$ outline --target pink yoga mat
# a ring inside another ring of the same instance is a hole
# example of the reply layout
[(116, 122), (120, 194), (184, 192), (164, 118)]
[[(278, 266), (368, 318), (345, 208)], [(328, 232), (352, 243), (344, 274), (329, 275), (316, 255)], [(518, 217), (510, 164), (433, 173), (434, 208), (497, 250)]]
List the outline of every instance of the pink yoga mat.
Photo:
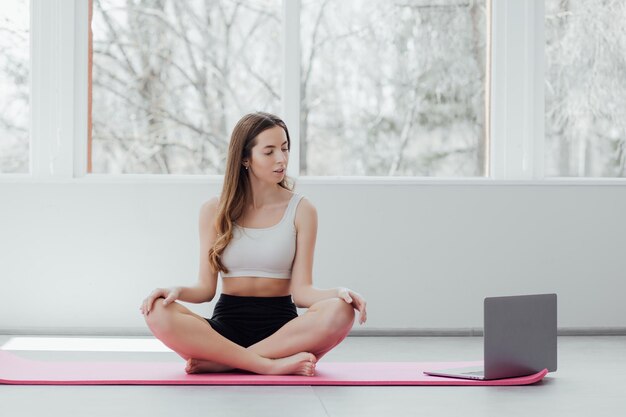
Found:
[(547, 369), (529, 376), (487, 381), (467, 380), (424, 375), (422, 371), (457, 367), (482, 365), (481, 361), (473, 362), (356, 362), (352, 363), (330, 362), (319, 362), (316, 367), (316, 377), (259, 375), (250, 373), (197, 374), (189, 375), (184, 372), (185, 363), (159, 362), (83, 362), (41, 361), (25, 359), (5, 351), (0, 351), (0, 384), (75, 385), (376, 385), (380, 386), (393, 385), (444, 385), (489, 386), (526, 385), (538, 382), (548, 373)]

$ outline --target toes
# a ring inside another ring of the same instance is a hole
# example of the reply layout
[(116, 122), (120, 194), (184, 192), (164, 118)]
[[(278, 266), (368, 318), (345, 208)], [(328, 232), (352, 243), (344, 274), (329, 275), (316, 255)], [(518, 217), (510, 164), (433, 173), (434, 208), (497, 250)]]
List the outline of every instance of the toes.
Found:
[(185, 371), (189, 374), (194, 372), (195, 368), (195, 362), (193, 359), (189, 359), (187, 362), (185, 369)]
[(314, 364), (310, 363), (306, 364), (305, 363), (304, 370), (305, 376), (313, 376), (315, 373), (315, 368)]

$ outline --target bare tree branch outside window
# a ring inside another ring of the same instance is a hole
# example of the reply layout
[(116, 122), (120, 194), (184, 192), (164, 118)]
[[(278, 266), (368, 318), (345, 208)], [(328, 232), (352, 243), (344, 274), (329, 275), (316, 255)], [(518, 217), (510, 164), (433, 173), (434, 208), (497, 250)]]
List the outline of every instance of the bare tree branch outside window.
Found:
[(238, 119), (245, 113), (258, 110), (278, 112), (280, 106), (281, 0), (238, 1), (234, 0), (93, 0), (93, 125), (93, 172), (104, 173), (222, 174), (231, 130)]
[(546, 176), (600, 177), (626, 177), (626, 25), (626, 2), (619, 0), (546, 0), (546, 77), (545, 82), (546, 104), (546, 159)]
[[(485, 167), (484, 112), (486, 14), (484, 0), (302, 0), (301, 31), (302, 46), (301, 103), (300, 154), (301, 175), (483, 176)], [(92, 173), (155, 173), (222, 174), (230, 130), (243, 113), (258, 110), (279, 112), (280, 101), (282, 17), (280, 0), (93, 0)], [(626, 3), (618, 0), (546, 0), (546, 176), (626, 177), (626, 25)], [(0, 173), (27, 173), (29, 164), (29, 0), (13, 0), (0, 5)]]
[(29, 163), (30, 141), (29, 134), (29, 77), (30, 73), (29, 50), (30, 13), (28, 0), (14, 0), (0, 3), (0, 69), (0, 173), (29, 173)]
[(438, 0), (371, 0), (302, 0), (302, 28), (303, 56), (301, 84), (301, 173), (313, 175), (442, 176), (485, 176), (485, 124), (484, 103), (486, 67), (486, 6), (484, 1)]

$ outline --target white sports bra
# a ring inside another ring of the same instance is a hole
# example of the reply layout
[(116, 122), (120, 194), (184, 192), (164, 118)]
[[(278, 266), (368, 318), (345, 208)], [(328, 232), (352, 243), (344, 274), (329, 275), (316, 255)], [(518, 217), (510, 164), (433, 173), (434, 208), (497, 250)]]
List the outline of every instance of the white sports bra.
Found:
[(229, 273), (220, 272), (223, 278), (228, 277), (248, 276), (284, 279), (290, 279), (293, 261), (295, 256), (296, 242), (295, 214), (297, 206), (303, 196), (294, 192), (280, 222), (268, 228), (246, 228), (235, 224), (233, 231), (233, 238), (221, 254), (221, 262), (229, 269)]

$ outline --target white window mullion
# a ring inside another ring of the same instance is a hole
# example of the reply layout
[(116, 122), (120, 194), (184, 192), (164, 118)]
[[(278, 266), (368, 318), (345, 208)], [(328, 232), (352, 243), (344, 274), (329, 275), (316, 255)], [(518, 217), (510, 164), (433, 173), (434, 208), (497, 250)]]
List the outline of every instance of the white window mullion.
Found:
[(31, 99), (31, 130), (32, 134), (31, 159), (31, 174), (38, 179), (71, 178), (73, 173), (74, 72), (74, 1), (54, 0), (32, 0), (31, 5)]
[(543, 178), (544, 156), (544, 88), (544, 0), (509, 0), (505, 1), (493, 0), (492, 5), (492, 69), (491, 128), (492, 132), (491, 151), (491, 175), (493, 179), (523, 180)]
[(30, 152), (30, 171), (34, 178), (42, 178), (48, 176), (50, 171), (47, 161), (49, 160), (50, 124), (49, 120), (51, 115), (47, 111), (45, 100), (50, 95), (44, 89), (48, 90), (52, 87), (48, 81), (51, 74), (50, 70), (45, 71), (47, 56), (46, 52), (50, 49), (49, 45), (50, 39), (47, 28), (42, 27), (51, 18), (46, 13), (48, 9), (45, 2), (38, 0), (31, 0), (30, 33), (30, 59), (31, 63), (30, 82), (30, 109), (31, 113), (30, 122), (31, 141)]
[(300, 147), (299, 145), (300, 135), (300, 16), (301, 0), (283, 0), (283, 29), (282, 33), (283, 45), (282, 51), (283, 75), (281, 88), (282, 92), (282, 115), (290, 133), (291, 145), (289, 162), (287, 174), (293, 178), (299, 177), (300, 165), (299, 161)]
[(90, 0), (85, 1), (79, 0), (75, 2), (74, 36), (74, 86), (74, 108), (73, 135), (74, 139), (73, 148), (74, 153), (73, 162), (73, 171), (74, 177), (83, 177), (87, 174), (88, 110), (88, 72), (89, 58), (88, 54), (89, 50), (89, 4)]
[(533, 174), (533, 179), (543, 179), (545, 176), (545, 150), (544, 146), (545, 140), (545, 31), (545, 0), (537, 0), (532, 3), (532, 13), (531, 17), (533, 21), (531, 33), (532, 39), (532, 50), (533, 58), (531, 87), (532, 85), (532, 91), (531, 110), (534, 118), (531, 133), (531, 143), (532, 145), (530, 153), (533, 164), (532, 170)]

